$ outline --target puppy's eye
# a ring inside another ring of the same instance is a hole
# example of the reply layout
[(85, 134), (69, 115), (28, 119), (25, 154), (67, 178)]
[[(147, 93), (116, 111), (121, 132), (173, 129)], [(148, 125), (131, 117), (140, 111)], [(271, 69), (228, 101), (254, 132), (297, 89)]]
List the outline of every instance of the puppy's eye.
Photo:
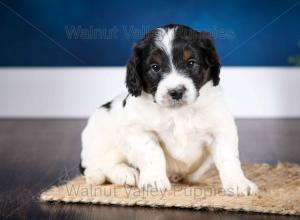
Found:
[(160, 67), (160, 66), (156, 64), (152, 64), (154, 65), (151, 65), (152, 70), (155, 72), (159, 72), (161, 68)]
[(188, 68), (192, 68), (195, 64), (195, 61), (193, 60), (189, 60), (186, 65), (187, 65)]

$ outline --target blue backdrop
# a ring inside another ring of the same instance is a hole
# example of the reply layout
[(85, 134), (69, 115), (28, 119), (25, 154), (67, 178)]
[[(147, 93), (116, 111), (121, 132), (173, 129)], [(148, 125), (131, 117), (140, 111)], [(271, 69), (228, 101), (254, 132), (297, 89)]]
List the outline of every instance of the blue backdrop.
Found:
[(178, 23), (187, 25), (199, 30), (205, 30), (211, 32), (215, 39), (221, 59), (223, 65), (232, 66), (284, 66), (293, 65), (288, 62), (288, 56), (300, 54), (300, 50), (297, 44), (300, 39), (300, 4), (295, 0), (273, 1), (260, 0), (244, 1), (237, 0), (217, 1), (208, 0), (204, 1), (143, 1), (138, 0), (130, 1), (120, 1), (38, 0), (25, 1), (17, 0), (0, 0), (0, 21), (1, 25), (0, 44), (0, 66), (121, 66), (125, 64), (131, 51), (132, 44), (146, 32), (155, 27), (170, 23)]

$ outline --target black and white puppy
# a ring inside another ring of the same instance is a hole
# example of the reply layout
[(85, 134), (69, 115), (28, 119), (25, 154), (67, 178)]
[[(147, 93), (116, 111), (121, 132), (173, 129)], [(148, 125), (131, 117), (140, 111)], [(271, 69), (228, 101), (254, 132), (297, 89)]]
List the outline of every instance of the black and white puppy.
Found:
[(198, 32), (188, 27), (180, 25), (168, 25), (153, 30), (134, 46), (133, 54), (128, 63), (127, 68), (126, 85), (130, 94), (123, 94), (98, 109), (90, 118), (87, 125), (82, 134), (82, 142), (81, 167), (88, 183), (101, 184), (107, 180), (112, 183), (121, 184), (136, 185), (141, 188), (155, 187), (160, 190), (170, 189), (170, 181), (183, 180), (189, 182), (198, 182), (201, 176), (210, 166), (214, 162), (219, 172), (223, 187), (228, 192), (247, 195), (255, 193), (259, 190), (256, 185), (244, 176), (239, 159), (237, 129), (233, 118), (224, 103), (219, 83), (220, 62), (212, 40), (208, 32)]

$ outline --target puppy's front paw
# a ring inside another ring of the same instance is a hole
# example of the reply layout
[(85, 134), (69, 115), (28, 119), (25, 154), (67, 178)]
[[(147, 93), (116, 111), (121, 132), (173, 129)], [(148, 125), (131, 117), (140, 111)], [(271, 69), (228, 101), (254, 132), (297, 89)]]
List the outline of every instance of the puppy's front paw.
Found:
[(86, 169), (84, 172), (84, 174), (86, 181), (88, 184), (99, 185), (103, 184), (105, 181), (105, 177), (104, 175), (100, 170), (96, 169)]
[(131, 167), (128, 166), (124, 164), (119, 164), (114, 170), (111, 177), (111, 181), (116, 184), (123, 185), (135, 186), (139, 177), (138, 171), (135, 168)]
[(138, 183), (138, 187), (143, 189), (146, 190), (155, 189), (159, 191), (163, 191), (171, 189), (171, 185), (169, 180), (166, 174), (162, 174), (153, 172), (141, 172), (140, 174), (140, 178)]
[(223, 187), (225, 191), (226, 194), (231, 196), (236, 195), (240, 195), (244, 196), (256, 194), (258, 192), (258, 188), (256, 184), (244, 177), (242, 177), (238, 179), (227, 179), (222, 181), (223, 183)]

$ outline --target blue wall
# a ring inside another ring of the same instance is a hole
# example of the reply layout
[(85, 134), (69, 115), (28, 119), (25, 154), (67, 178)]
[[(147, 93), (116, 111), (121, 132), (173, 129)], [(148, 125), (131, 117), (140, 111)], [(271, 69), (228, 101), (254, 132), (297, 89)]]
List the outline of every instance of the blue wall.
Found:
[[(216, 1), (209, 0), (203, 1), (144, 1), (139, 0), (129, 1), (122, 1), (38, 0), (1, 0), (0, 5), (0, 66), (120, 66), (125, 64), (131, 51), (132, 43), (148, 30), (161, 25), (171, 23), (179, 23), (187, 25), (199, 30), (209, 30), (215, 38), (217, 46), (223, 65), (232, 66), (285, 66), (292, 65), (287, 61), (290, 55), (300, 54), (297, 44), (300, 39), (300, 3), (296, 4), (297, 0), (271, 1), (262, 0), (244, 1), (238, 0)], [(92, 30), (93, 34), (83, 33)], [(82, 33), (77, 36), (81, 27)]]

